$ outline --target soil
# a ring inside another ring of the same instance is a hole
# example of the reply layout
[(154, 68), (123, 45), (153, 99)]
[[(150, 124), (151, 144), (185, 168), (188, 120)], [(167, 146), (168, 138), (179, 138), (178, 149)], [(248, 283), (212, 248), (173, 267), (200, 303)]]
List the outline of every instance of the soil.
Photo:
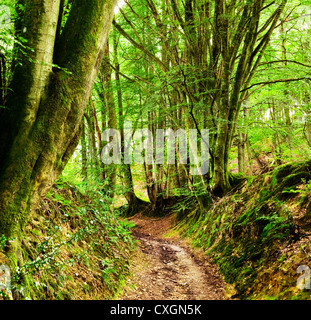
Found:
[(178, 235), (170, 236), (165, 236), (170, 230), (173, 224), (174, 216), (169, 216), (162, 218), (148, 218), (138, 214), (129, 220), (133, 221), (137, 227), (133, 229), (133, 235), (139, 242), (138, 249), (134, 256), (131, 268), (131, 277), (128, 281), (126, 291), (117, 299), (122, 300), (222, 300), (227, 299), (226, 294), (226, 285), (218, 271), (215, 265), (213, 265), (202, 251), (192, 248), (188, 242), (179, 238)]

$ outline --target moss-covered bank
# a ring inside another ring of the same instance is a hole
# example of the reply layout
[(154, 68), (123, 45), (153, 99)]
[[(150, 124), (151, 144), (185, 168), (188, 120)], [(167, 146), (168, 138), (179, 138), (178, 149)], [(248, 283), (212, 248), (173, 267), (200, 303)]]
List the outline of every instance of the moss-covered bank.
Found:
[(177, 228), (185, 236), (191, 237), (195, 246), (202, 247), (206, 252), (218, 265), (228, 284), (233, 284), (236, 292), (233, 298), (246, 299), (310, 299), (311, 290), (299, 290), (296, 285), (298, 277), (297, 270), (298, 266), (305, 265), (311, 266), (310, 256), (311, 250), (310, 242), (311, 234), (311, 162), (303, 162), (284, 165), (267, 174), (251, 178), (242, 185), (238, 191), (219, 200), (204, 214), (200, 214), (196, 206), (186, 215), (181, 216)]
[[(24, 231), (24, 239), (22, 245), (24, 265), (16, 270), (12, 270), (12, 293), (14, 299), (24, 299), (27, 291), (27, 297), (36, 300), (52, 300), (56, 299), (63, 300), (81, 300), (112, 299), (116, 297), (121, 289), (129, 272), (129, 264), (131, 252), (135, 247), (129, 229), (129, 223), (124, 220), (117, 219), (114, 214), (110, 212), (107, 201), (99, 196), (92, 196), (93, 200), (82, 194), (73, 186), (63, 183), (54, 187), (43, 201), (40, 209), (31, 217), (30, 222)], [(8, 240), (2, 238), (0, 243), (2, 247), (2, 251), (0, 255), (1, 264), (6, 264), (4, 247)], [(27, 288), (25, 286), (25, 277), (28, 283)]]

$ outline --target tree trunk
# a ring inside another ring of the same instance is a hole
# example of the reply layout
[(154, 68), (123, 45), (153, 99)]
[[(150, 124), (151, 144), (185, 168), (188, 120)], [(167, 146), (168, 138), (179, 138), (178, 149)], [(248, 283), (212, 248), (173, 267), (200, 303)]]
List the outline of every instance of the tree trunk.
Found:
[[(95, 0), (90, 3), (83, 0), (75, 0), (72, 5), (71, 11), (63, 31), (55, 47), (56, 31), (61, 0), (26, 0), (23, 21), (24, 38), (28, 40), (27, 45), (33, 49), (20, 57), (22, 63), (16, 66), (11, 87), (12, 93), (8, 96), (7, 108), (0, 116), (0, 200), (0, 234), (10, 237), (20, 233), (27, 222), (29, 215), (38, 205), (42, 196), (47, 192), (63, 169), (77, 146), (80, 136), (81, 121), (102, 59), (103, 50), (112, 20), (116, 0)], [(53, 68), (53, 64), (59, 66)]]
[(246, 142), (247, 154), (248, 158), (249, 170), (247, 174), (250, 176), (253, 176), (253, 157), (251, 149), (250, 142), (248, 138), (248, 136)]
[(222, 196), (230, 190), (231, 186), (229, 180), (228, 159), (227, 155), (229, 152), (228, 144), (226, 142), (228, 138), (225, 132), (218, 131), (216, 143), (215, 147), (214, 168), (214, 182), (213, 193), (217, 196)]
[[(114, 100), (114, 96), (112, 82), (112, 69), (110, 65), (109, 44), (107, 43), (105, 50), (104, 57), (100, 73), (101, 82), (104, 90), (105, 103), (108, 116), (108, 122), (107, 124), (109, 129), (117, 129), (117, 120), (116, 105)], [(116, 182), (117, 174), (117, 169), (116, 164), (113, 163), (105, 167), (105, 173), (107, 180), (107, 184), (109, 193), (112, 199), (114, 196), (114, 191)]]
[(304, 133), (305, 137), (309, 147), (311, 147), (311, 114), (307, 113), (306, 116), (305, 120)]
[(83, 122), (82, 127), (81, 145), (82, 169), (82, 177), (84, 181), (87, 180), (87, 152), (86, 135), (85, 125)]
[(98, 169), (99, 163), (98, 154), (98, 150), (96, 142), (95, 127), (94, 118), (92, 112), (90, 104), (88, 108), (89, 109), (85, 112), (84, 116), (87, 121), (88, 127), (88, 135), (89, 155), (90, 162), (91, 167), (93, 170), (93, 175), (94, 177), (94, 172)]
[[(273, 139), (273, 147), (274, 151), (275, 159), (278, 165), (281, 165), (282, 163), (282, 159), (281, 140), (280, 133), (277, 131), (275, 131)], [(274, 127), (278, 128), (278, 119), (280, 119), (280, 116), (278, 111), (277, 111), (274, 99), (272, 99), (271, 106), (271, 116)]]
[(239, 132), (238, 137), (238, 169), (239, 173), (245, 174), (245, 134), (241, 132)]
[[(136, 196), (135, 191), (131, 168), (130, 164), (125, 164), (121, 164), (120, 171), (122, 177), (122, 181), (125, 189), (124, 195), (128, 203), (127, 214), (129, 216), (131, 216), (138, 212), (140, 209), (144, 209), (148, 204), (148, 203), (140, 199)], [(124, 125), (123, 102), (122, 91), (121, 87), (120, 74), (120, 65), (118, 59), (118, 42), (116, 37), (116, 33), (113, 33), (114, 60), (115, 70), (115, 78), (117, 91), (119, 116), (119, 125), (121, 136), (121, 151), (122, 163), (124, 162), (125, 137), (124, 132)]]

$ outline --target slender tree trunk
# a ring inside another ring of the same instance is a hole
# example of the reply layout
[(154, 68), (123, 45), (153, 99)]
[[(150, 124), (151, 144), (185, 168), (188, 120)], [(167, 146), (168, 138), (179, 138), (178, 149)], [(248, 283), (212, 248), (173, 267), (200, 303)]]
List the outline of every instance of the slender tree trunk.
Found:
[(0, 108), (4, 106), (6, 101), (7, 89), (7, 68), (5, 56), (0, 52)]
[[(290, 110), (288, 105), (288, 97), (287, 99), (288, 94), (288, 90), (287, 88), (284, 90), (284, 94), (285, 100), (282, 104), (283, 104), (283, 109), (285, 118), (286, 132), (286, 138), (289, 149), (292, 149), (292, 122), (290, 114)], [(285, 67), (287, 64), (286, 60), (287, 60), (286, 36), (286, 33), (284, 29), (284, 20), (281, 20), (280, 30), (280, 34), (282, 38), (282, 43), (281, 47), (283, 64)], [(285, 84), (286, 88), (288, 84)]]
[(239, 132), (238, 135), (238, 169), (239, 173), (245, 174), (245, 134), (241, 132)]
[(228, 138), (226, 132), (220, 131), (223, 127), (221, 125), (217, 134), (217, 138), (215, 147), (214, 168), (214, 184), (213, 193), (218, 196), (222, 196), (232, 188), (229, 181), (229, 175), (227, 155), (229, 151), (227, 140)]
[(251, 176), (253, 176), (253, 157), (251, 149), (250, 142), (247, 136), (246, 146), (247, 150), (247, 154), (249, 167), (248, 175)]
[(94, 171), (93, 174), (97, 175), (97, 171), (99, 170), (99, 158), (98, 156), (99, 152), (97, 144), (95, 129), (95, 121), (93, 115), (93, 114), (90, 103), (89, 104), (88, 110), (85, 112), (84, 116), (87, 122), (88, 126), (87, 125), (88, 129), (87, 131), (88, 135), (88, 141), (89, 149), (88, 147), (90, 161), (89, 162), (91, 166)]
[(130, 164), (124, 164), (124, 156), (125, 142), (124, 125), (123, 102), (120, 75), (120, 66), (118, 58), (118, 43), (115, 31), (113, 37), (114, 59), (113, 59), (115, 67), (115, 78), (117, 91), (118, 103), (118, 114), (119, 118), (118, 120), (121, 136), (121, 152), (122, 164), (120, 170), (121, 175), (123, 184), (125, 189), (124, 195), (128, 203), (127, 215), (130, 216), (138, 212), (141, 208), (145, 208), (148, 204), (142, 200), (137, 197), (135, 193), (135, 188)]
[[(275, 159), (278, 165), (281, 165), (282, 163), (282, 159), (281, 161), (282, 156), (281, 143), (281, 139), (280, 135), (278, 131), (275, 131), (273, 139), (273, 147), (274, 151)], [(272, 101), (270, 105), (271, 107), (271, 115), (274, 126), (276, 129), (278, 126), (278, 120), (276, 119), (280, 119), (280, 116), (278, 111), (277, 110), (274, 99), (272, 99)]]
[(244, 108), (242, 117), (244, 117), (241, 119), (242, 125), (240, 129), (239, 127), (238, 134), (238, 163), (239, 173), (240, 173), (244, 174), (246, 169), (246, 160), (245, 147), (247, 147), (248, 135), (247, 122), (249, 118), (249, 109), (245, 104)]
[(311, 146), (311, 114), (309, 113), (307, 113), (306, 116), (304, 130), (304, 134), (307, 142), (310, 148)]
[(83, 180), (87, 180), (87, 152), (86, 135), (85, 125), (86, 124), (82, 123), (82, 129), (81, 144), (81, 148), (82, 166), (82, 174)]
[[(100, 72), (100, 76), (104, 92), (105, 102), (107, 112), (108, 116), (108, 128), (117, 130), (117, 118), (116, 105), (114, 99), (113, 87), (112, 82), (112, 69), (110, 65), (109, 44), (108, 46), (108, 42), (105, 51), (104, 58), (102, 63), (102, 67)], [(117, 174), (117, 169), (116, 164), (113, 163), (105, 167), (105, 174), (107, 179), (107, 183), (109, 190), (110, 195), (113, 199), (114, 195), (114, 190), (116, 182)]]

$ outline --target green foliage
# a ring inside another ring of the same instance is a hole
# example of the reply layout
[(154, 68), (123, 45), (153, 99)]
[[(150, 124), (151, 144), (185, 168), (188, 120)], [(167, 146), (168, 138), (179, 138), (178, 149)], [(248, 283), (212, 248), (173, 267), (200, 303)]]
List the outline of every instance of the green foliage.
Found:
[[(289, 164), (276, 169), (268, 175), (270, 183), (263, 184), (265, 177), (259, 176), (244, 184), (244, 188), (233, 195), (227, 196), (214, 205), (207, 214), (201, 215), (197, 205), (193, 204), (193, 209), (183, 216), (177, 227), (184, 236), (191, 237), (194, 245), (203, 248), (206, 252), (218, 265), (228, 284), (233, 284), (236, 292), (234, 297), (241, 299), (265, 299), (269, 297), (275, 299), (308, 299), (307, 293), (300, 292), (296, 287), (297, 276), (295, 271), (298, 266), (306, 263), (306, 243), (304, 239), (304, 234), (301, 230), (304, 226), (304, 218), (300, 217), (299, 224), (296, 216), (299, 209), (305, 207), (307, 203), (301, 203), (300, 198), (308, 199), (306, 195), (310, 196), (309, 183), (309, 178), (303, 180), (299, 179), (298, 184), (303, 186), (304, 194), (294, 192), (289, 194), (284, 199), (283, 186), (290, 187), (289, 181), (294, 189), (297, 185), (297, 180), (290, 178), (303, 171), (308, 178), (310, 165), (308, 161), (307, 163)], [(304, 243), (302, 249), (300, 243)]]
[(4, 250), (7, 243), (7, 239), (3, 234), (0, 239), (0, 251), (3, 251)]
[[(92, 195), (92, 200), (83, 194), (74, 186), (60, 179), (57, 184), (49, 193), (44, 201), (38, 214), (27, 229), (24, 247), (25, 263), (15, 270), (12, 281), (14, 294), (21, 298), (24, 293), (24, 284), (23, 280), (26, 276), (31, 285), (31, 298), (36, 299), (79, 299), (86, 297), (93, 299), (99, 298), (104, 299), (112, 298), (118, 291), (128, 273), (129, 254), (134, 248), (134, 243), (129, 228), (133, 225), (125, 220), (118, 220), (105, 204), (104, 195), (98, 196)], [(96, 261), (101, 261), (100, 265)]]

